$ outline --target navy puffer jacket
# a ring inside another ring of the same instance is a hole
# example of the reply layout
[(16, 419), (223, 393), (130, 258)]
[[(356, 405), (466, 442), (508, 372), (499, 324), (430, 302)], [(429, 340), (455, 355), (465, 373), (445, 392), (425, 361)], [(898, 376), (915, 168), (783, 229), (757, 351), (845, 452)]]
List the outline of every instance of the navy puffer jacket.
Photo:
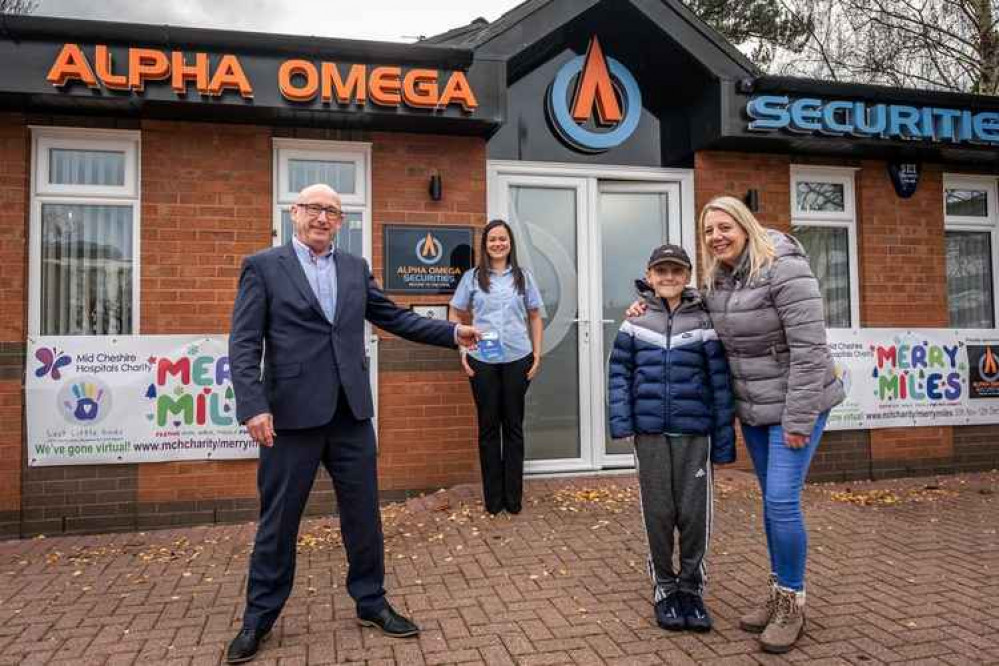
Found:
[(616, 439), (641, 434), (684, 434), (711, 435), (711, 461), (721, 464), (735, 461), (734, 405), (728, 365), (723, 348), (714, 331), (710, 317), (698, 292), (691, 288), (684, 289), (679, 306), (672, 313), (644, 281), (637, 281), (636, 285), (649, 308), (642, 316), (624, 321), (617, 335), (610, 355), (609, 382), (610, 426), (611, 436)]

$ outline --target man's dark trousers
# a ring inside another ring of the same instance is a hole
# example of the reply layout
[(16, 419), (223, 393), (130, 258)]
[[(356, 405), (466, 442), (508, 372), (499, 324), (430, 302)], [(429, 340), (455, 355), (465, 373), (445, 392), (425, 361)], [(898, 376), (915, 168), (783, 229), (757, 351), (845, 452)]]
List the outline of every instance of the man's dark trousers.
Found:
[(324, 426), (299, 430), (278, 430), (273, 447), (261, 446), (258, 473), (258, 488), (261, 501), (261, 514), (250, 564), (246, 607), (242, 625), (247, 628), (269, 629), (276, 620), (291, 592), (294, 578), (299, 525), (320, 461), (332, 478), (340, 516), (341, 532), (348, 559), (347, 588), (357, 606), (358, 616), (370, 616), (378, 613), (385, 604), (383, 538), (378, 501), (375, 436), (370, 419), (356, 420), (341, 392), (333, 420)]

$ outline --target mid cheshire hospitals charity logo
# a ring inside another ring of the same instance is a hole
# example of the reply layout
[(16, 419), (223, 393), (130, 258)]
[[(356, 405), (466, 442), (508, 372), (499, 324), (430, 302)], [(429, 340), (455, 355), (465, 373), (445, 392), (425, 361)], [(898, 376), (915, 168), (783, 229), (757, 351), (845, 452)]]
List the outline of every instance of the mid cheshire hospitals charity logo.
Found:
[(568, 145), (582, 152), (600, 153), (620, 145), (633, 134), (641, 119), (642, 101), (638, 83), (628, 69), (618, 61), (604, 55), (597, 36), (592, 36), (585, 56), (578, 56), (565, 63), (558, 72), (546, 95), (546, 109), (549, 120), (557, 134)]
[(61, 369), (72, 363), (72, 358), (54, 347), (41, 347), (35, 351), (35, 358), (42, 364), (35, 371), (35, 376), (41, 378), (47, 375), (53, 380), (57, 381), (61, 379)]
[(75, 376), (72, 381), (67, 382), (60, 389), (57, 396), (57, 403), (60, 412), (66, 421), (73, 425), (93, 426), (99, 424), (111, 410), (111, 391), (105, 383), (96, 377), (88, 376)]

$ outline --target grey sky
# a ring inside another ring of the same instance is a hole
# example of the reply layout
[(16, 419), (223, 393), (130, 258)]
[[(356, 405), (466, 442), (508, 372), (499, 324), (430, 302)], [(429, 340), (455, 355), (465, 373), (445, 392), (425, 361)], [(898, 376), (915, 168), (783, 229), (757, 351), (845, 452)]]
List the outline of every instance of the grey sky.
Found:
[(419, 35), (429, 36), (467, 23), (480, 16), (492, 21), (517, 4), (521, 0), (435, 0), (421, 2), (417, 0), (168, 0), (157, 2), (135, 0), (41, 0), (36, 15), (217, 28), (347, 38), (411, 42)]

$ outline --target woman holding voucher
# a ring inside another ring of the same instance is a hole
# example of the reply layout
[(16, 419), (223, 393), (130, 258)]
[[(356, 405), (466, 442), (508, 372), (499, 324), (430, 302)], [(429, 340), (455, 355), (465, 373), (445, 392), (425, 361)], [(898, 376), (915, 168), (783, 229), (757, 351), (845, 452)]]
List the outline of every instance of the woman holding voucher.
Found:
[(543, 328), (540, 311), (541, 298), (533, 277), (518, 264), (514, 238), (510, 227), (504, 220), (489, 221), (483, 230), (476, 267), (464, 274), (451, 301), (450, 320), (460, 322), (474, 321), (484, 335), (477, 348), (461, 353), (461, 363), (469, 378), (477, 410), (479, 433), (479, 448), (485, 509), (495, 515), (505, 509), (513, 515), (521, 512), (524, 452), (523, 422), (526, 390), (540, 368)]

